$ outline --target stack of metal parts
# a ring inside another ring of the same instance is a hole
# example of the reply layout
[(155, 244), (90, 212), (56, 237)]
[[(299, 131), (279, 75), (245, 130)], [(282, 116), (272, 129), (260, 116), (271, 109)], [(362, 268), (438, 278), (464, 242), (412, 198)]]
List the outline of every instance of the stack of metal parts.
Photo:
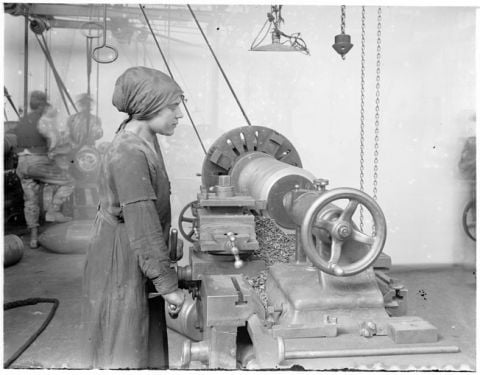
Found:
[(256, 275), (252, 277), (245, 276), (248, 282), (259, 296), (266, 309), (267, 306), (267, 295), (265, 289), (265, 284), (268, 272), (268, 267), (278, 263), (289, 263), (291, 257), (295, 255), (295, 234), (287, 234), (276, 225), (275, 220), (268, 218), (255, 216), (255, 229), (256, 235), (260, 248), (253, 253), (265, 262), (267, 269), (260, 272)]

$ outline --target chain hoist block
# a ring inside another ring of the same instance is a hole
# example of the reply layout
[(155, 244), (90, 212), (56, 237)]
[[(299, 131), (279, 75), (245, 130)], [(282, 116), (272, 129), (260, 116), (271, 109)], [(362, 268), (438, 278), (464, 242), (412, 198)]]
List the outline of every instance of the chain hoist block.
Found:
[(339, 54), (341, 55), (342, 59), (345, 59), (345, 56), (350, 50), (353, 46), (350, 35), (346, 34), (340, 34), (335, 36), (335, 42), (332, 46), (335, 51)]

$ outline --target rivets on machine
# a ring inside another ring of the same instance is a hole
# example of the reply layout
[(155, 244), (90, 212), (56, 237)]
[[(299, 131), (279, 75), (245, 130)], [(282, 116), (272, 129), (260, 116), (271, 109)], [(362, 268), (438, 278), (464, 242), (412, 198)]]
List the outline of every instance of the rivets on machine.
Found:
[(361, 336), (366, 337), (371, 337), (377, 334), (377, 327), (375, 323), (371, 321), (366, 321), (368, 322), (363, 322), (361, 327), (360, 334)]
[(322, 191), (322, 192), (326, 191), (326, 187), (328, 186), (329, 182), (329, 180), (327, 179), (315, 179), (313, 182), (314, 185), (316, 190), (318, 191)]

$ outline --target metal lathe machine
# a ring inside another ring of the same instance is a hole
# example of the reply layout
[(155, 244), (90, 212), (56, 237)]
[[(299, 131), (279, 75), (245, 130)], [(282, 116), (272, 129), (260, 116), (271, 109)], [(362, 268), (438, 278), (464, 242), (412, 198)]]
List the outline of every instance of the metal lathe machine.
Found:
[[(309, 362), (323, 358), (457, 352), (459, 347), (440, 344), (437, 328), (421, 318), (406, 315), (406, 288), (398, 281), (388, 276), (391, 260), (383, 252), (387, 230), (384, 214), (375, 200), (360, 190), (349, 188), (327, 189), (328, 180), (316, 178), (302, 167), (299, 155), (292, 144), (278, 132), (265, 127), (249, 126), (231, 130), (220, 137), (209, 150), (203, 164), (201, 189), (196, 200), (184, 208), (179, 217), (180, 232), (192, 244), (187, 265), (177, 267), (180, 283), (190, 291), (178, 318), (168, 320), (168, 325), (188, 338), (183, 346), (182, 366), (187, 368), (192, 361), (202, 362), (206, 368), (239, 369), (289, 368), (294, 365), (307, 366)], [(292, 241), (294, 250), (287, 261), (268, 265), (262, 256), (256, 229), (260, 218), (268, 218)], [(265, 280), (262, 290), (256, 290), (251, 281), (263, 273)], [(357, 224), (361, 210), (370, 224), (369, 229), (363, 229), (363, 223)], [(174, 262), (180, 257), (173, 254)]]

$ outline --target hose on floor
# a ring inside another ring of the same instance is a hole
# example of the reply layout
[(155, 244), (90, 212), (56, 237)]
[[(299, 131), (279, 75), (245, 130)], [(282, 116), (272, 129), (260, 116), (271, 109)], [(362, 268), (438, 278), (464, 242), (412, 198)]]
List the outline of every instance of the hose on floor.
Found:
[(30, 346), (45, 329), (53, 318), (57, 309), (59, 305), (58, 299), (52, 298), (29, 298), (29, 299), (10, 302), (4, 303), (4, 311), (16, 308), (30, 305), (34, 305), (40, 303), (52, 303), (53, 305), (48, 316), (40, 328), (18, 349), (8, 360), (4, 362), (4, 369), (9, 368), (12, 363)]

